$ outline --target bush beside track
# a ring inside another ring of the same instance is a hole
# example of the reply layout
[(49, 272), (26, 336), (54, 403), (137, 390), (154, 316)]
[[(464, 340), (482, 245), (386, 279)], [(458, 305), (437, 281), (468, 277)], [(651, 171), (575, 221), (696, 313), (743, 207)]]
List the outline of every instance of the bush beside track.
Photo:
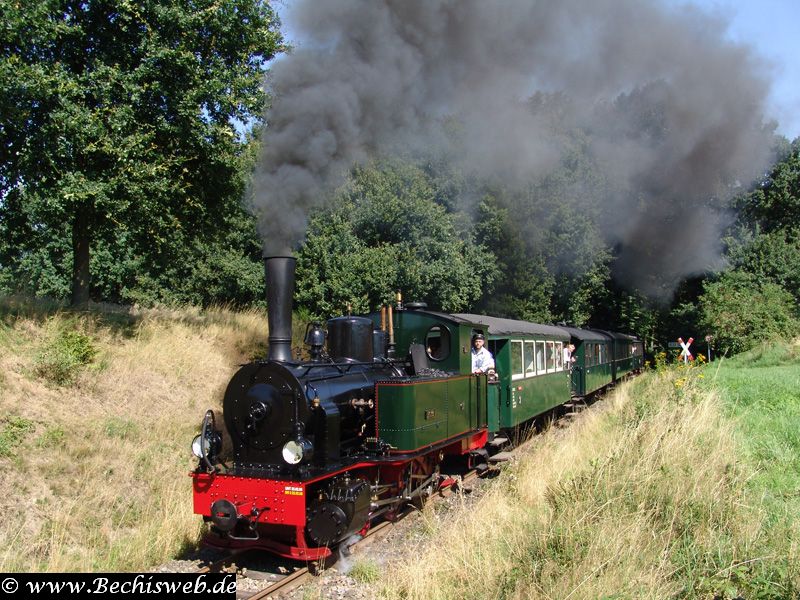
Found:
[(434, 518), (423, 543), (412, 552), (412, 558), (395, 566), (386, 576), (382, 594), (389, 598), (731, 598), (797, 598), (800, 593), (799, 442), (796, 416), (800, 413), (798, 344), (757, 351), (752, 355), (699, 368), (664, 368), (624, 385), (565, 430), (552, 429), (534, 442), (473, 507)]

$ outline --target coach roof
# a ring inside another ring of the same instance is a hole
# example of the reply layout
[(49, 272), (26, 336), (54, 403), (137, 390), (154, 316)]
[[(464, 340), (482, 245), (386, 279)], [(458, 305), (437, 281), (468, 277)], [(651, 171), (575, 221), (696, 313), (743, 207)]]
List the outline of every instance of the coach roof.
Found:
[(472, 314), (459, 313), (451, 315), (453, 319), (458, 321), (486, 326), (490, 335), (497, 336), (508, 336), (517, 334), (526, 335), (541, 335), (565, 340), (569, 339), (569, 333), (563, 328), (554, 326), (535, 323), (524, 321)]
[(572, 327), (565, 327), (564, 330), (573, 338), (583, 341), (608, 341), (610, 336), (597, 330), (592, 330), (580, 329)]

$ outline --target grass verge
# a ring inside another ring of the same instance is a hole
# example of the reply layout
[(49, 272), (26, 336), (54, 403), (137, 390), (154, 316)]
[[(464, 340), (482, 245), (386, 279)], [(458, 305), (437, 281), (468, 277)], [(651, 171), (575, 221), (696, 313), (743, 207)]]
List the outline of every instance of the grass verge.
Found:
[(677, 368), (648, 374), (624, 386), (566, 430), (551, 430), (539, 438), (499, 479), (474, 508), (446, 512), (428, 520), (422, 543), (410, 553), (413, 558), (390, 569), (381, 593), (387, 598), (550, 598), (554, 599), (643, 598), (798, 598), (800, 578), (797, 519), (790, 518), (793, 500), (780, 505), (769, 498), (793, 487), (793, 483), (778, 487), (771, 473), (773, 455), (763, 456), (763, 445), (774, 447), (767, 433), (773, 431), (768, 416), (749, 441), (744, 420), (732, 418), (727, 392), (718, 392), (709, 370)]

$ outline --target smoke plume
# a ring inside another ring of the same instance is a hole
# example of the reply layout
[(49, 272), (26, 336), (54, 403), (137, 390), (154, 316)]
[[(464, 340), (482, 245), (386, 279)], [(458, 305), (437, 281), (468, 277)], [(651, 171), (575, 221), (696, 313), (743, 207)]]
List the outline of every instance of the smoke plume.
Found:
[(268, 82), (273, 98), (264, 133), (262, 157), (249, 195), (269, 254), (285, 253), (302, 239), (309, 211), (331, 194), (354, 163), (396, 152), (434, 147), (447, 149), (450, 143), (440, 124), (455, 117), (460, 125), (458, 149), (452, 148), (452, 158), (476, 173), (512, 182), (546, 174), (563, 160), (563, 140), (554, 130), (551, 113), (531, 110), (529, 99), (538, 92), (568, 99), (569, 109), (559, 116), (586, 132), (591, 153), (619, 193), (593, 198), (590, 186), (583, 189), (584, 201), (604, 202), (597, 224), (606, 240), (620, 250), (615, 273), (623, 282), (653, 293), (686, 275), (708, 269), (718, 260), (722, 213), (713, 209), (764, 169), (772, 134), (763, 124), (768, 69), (749, 48), (725, 40), (725, 20), (685, 6), (671, 8), (654, 0), (561, 0), (557, 2), (526, 0), (297, 0), (287, 18), (301, 45), (273, 66)]

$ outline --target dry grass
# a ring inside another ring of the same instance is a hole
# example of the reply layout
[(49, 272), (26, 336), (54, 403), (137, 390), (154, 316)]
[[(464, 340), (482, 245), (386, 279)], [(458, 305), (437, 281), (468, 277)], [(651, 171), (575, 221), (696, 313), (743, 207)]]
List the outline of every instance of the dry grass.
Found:
[[(700, 598), (733, 598), (743, 586), (773, 592), (762, 597), (792, 597), (780, 585), (756, 579), (773, 571), (754, 569), (779, 558), (780, 565), (798, 565), (798, 547), (791, 534), (782, 540), (765, 540), (762, 509), (745, 493), (748, 471), (739, 463), (735, 429), (720, 414), (718, 397), (700, 389), (691, 373), (673, 371), (644, 377), (633, 385), (625, 385), (604, 402), (603, 410), (590, 411), (567, 430), (552, 430), (540, 437), (475, 506), (429, 518), (423, 543), (412, 551), (413, 559), (389, 572), (383, 594), (390, 598), (535, 598), (566, 599), (695, 597)], [(790, 570), (776, 577), (800, 587), (800, 572)], [(764, 547), (773, 555), (763, 555)]]
[[(237, 364), (263, 352), (267, 320), (256, 312), (235, 313), (222, 308), (207, 310), (141, 310), (74, 314), (47, 307), (6, 303), (0, 316), (0, 408), (6, 431), (10, 422), (27, 424), (23, 438), (14, 440), (0, 462), (5, 474), (0, 485), (0, 505), (6, 517), (0, 525), (0, 571), (74, 571), (139, 570), (173, 556), (197, 541), (201, 522), (192, 513), (189, 471), (194, 467), (189, 445), (206, 407), (220, 408), (223, 391)], [(91, 363), (79, 369), (73, 385), (57, 385), (47, 380), (40, 363), (42, 354), (64, 330), (81, 332), (97, 352)]]

